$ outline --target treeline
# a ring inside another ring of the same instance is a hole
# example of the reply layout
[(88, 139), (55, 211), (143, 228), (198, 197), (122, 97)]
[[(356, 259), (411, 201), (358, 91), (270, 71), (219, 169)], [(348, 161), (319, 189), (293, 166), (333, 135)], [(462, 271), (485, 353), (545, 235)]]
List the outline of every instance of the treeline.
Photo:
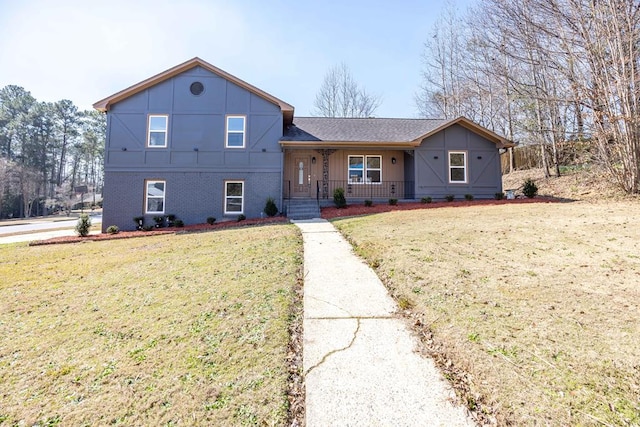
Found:
[(451, 118), (463, 115), (521, 144), (535, 144), (540, 146), (540, 161), (546, 175), (550, 177), (550, 170), (560, 175), (559, 144), (566, 141), (586, 142), (593, 161), (603, 166), (615, 182), (628, 193), (640, 193), (640, 3), (635, 0), (480, 0), (465, 14), (461, 14), (452, 7), (442, 16), (425, 43), (423, 77), (423, 85), (415, 99), (422, 115)]
[(0, 89), (0, 218), (46, 215), (58, 210), (69, 209), (80, 200), (82, 193), (100, 193), (103, 181), (103, 155), (106, 127), (106, 117), (97, 111), (80, 111), (69, 99), (51, 103), (38, 101), (22, 87), (10, 85)]

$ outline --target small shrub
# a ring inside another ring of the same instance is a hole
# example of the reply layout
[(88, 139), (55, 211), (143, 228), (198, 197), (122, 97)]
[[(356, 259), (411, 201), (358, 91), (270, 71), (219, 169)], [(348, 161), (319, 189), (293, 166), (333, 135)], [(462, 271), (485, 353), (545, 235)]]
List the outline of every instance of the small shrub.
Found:
[(388, 203), (393, 206), (397, 205), (398, 201), (398, 199), (392, 198), (390, 199), (389, 199)]
[(116, 234), (120, 231), (119, 230), (118, 226), (114, 225), (112, 225), (108, 227), (107, 228), (106, 230), (107, 234)]
[(278, 209), (276, 205), (275, 201), (272, 197), (268, 197), (265, 205), (264, 212), (268, 217), (272, 217), (276, 215), (278, 213)]
[(333, 197), (334, 203), (336, 207), (340, 209), (346, 207), (347, 203), (346, 204), (346, 199), (344, 193), (344, 189), (339, 187), (334, 190)]
[(208, 217), (206, 220), (207, 224), (212, 225), (215, 223), (216, 219), (215, 217)]
[(532, 179), (527, 179), (524, 184), (523, 187), (523, 194), (528, 198), (533, 198), (537, 195), (538, 191), (538, 187)]
[(136, 225), (136, 229), (138, 230), (142, 230), (144, 221), (144, 217), (142, 216), (137, 216), (139, 217), (134, 217), (133, 220)]
[(368, 199), (364, 201), (364, 206), (368, 207), (372, 207), (373, 205), (373, 201)]
[(465, 194), (465, 200), (469, 201), (473, 201), (474, 200), (474, 196), (471, 194)]
[(150, 225), (145, 225), (147, 226), (143, 226), (142, 229), (144, 231), (151, 231), (155, 228), (154, 227)]
[(89, 232), (91, 225), (91, 220), (88, 214), (81, 214), (75, 227), (75, 230), (79, 237), (86, 237), (89, 233)]
[(167, 225), (168, 227), (172, 227), (176, 224), (174, 224), (176, 217), (177, 216), (173, 214), (169, 214), (167, 215), (166, 216), (167, 221)]
[(177, 218), (174, 222), (175, 227), (184, 227), (184, 222), (182, 220), (178, 219)]
[(495, 201), (496, 200), (503, 200), (505, 196), (505, 193), (503, 192), (498, 192), (494, 194)]
[(156, 228), (160, 228), (163, 227), (164, 223), (164, 216), (157, 216), (153, 217), (153, 219), (156, 224), (155, 226)]
[(455, 198), (456, 197), (452, 194), (447, 194), (449, 195), (445, 195), (445, 200), (448, 202), (452, 202)]
[(421, 203), (426, 204), (432, 203), (432, 198), (428, 196), (426, 197), (422, 197), (421, 199)]
[(246, 216), (242, 214), (240, 214), (237, 218), (237, 222), (240, 222), (246, 219)]

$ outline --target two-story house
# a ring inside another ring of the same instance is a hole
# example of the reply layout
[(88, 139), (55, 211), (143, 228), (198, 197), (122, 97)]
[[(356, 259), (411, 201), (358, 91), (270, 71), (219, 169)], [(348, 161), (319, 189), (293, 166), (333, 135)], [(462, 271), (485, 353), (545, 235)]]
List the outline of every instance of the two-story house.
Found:
[(149, 225), (156, 216), (175, 215), (186, 223), (202, 223), (209, 217), (234, 219), (240, 214), (250, 218), (261, 217), (267, 198), (272, 197), (282, 211), (299, 200), (313, 201), (316, 205), (330, 202), (334, 188), (343, 188), (349, 201), (369, 199), (414, 199), (429, 196), (435, 199), (451, 194), (460, 197), (470, 193), (477, 198), (489, 198), (502, 191), (499, 150), (512, 145), (508, 140), (464, 118), (451, 120), (409, 119), (344, 119), (294, 116), (293, 106), (198, 58), (194, 58), (95, 103), (94, 108), (107, 113), (103, 229), (113, 224), (123, 229), (135, 229), (134, 217), (144, 216)]

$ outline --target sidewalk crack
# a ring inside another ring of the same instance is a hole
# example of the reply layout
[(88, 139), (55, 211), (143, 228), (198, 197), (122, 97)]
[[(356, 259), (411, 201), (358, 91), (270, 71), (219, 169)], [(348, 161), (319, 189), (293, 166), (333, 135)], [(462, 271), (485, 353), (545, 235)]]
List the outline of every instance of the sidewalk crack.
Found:
[(345, 347), (333, 350), (324, 355), (322, 359), (316, 364), (308, 369), (304, 374), (305, 377), (312, 371), (317, 368), (324, 364), (327, 359), (331, 356), (337, 353), (347, 350), (352, 347), (355, 341), (361, 325), (360, 318), (352, 318), (357, 321), (357, 326), (353, 334), (353, 336), (349, 344)]
[(348, 311), (341, 307), (335, 304), (330, 302), (323, 299), (312, 296), (306, 296), (306, 298), (313, 299), (320, 302), (324, 303), (330, 306), (332, 306), (343, 312), (347, 314), (348, 318), (353, 318), (354, 316)]

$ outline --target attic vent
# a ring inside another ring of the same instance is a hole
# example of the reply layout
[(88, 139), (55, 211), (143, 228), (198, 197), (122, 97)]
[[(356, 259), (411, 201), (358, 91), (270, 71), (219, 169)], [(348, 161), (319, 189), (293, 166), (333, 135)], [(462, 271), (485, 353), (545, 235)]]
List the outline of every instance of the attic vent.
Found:
[(204, 90), (204, 87), (202, 83), (200, 82), (193, 82), (190, 86), (190, 91), (193, 95), (197, 96), (201, 94)]

